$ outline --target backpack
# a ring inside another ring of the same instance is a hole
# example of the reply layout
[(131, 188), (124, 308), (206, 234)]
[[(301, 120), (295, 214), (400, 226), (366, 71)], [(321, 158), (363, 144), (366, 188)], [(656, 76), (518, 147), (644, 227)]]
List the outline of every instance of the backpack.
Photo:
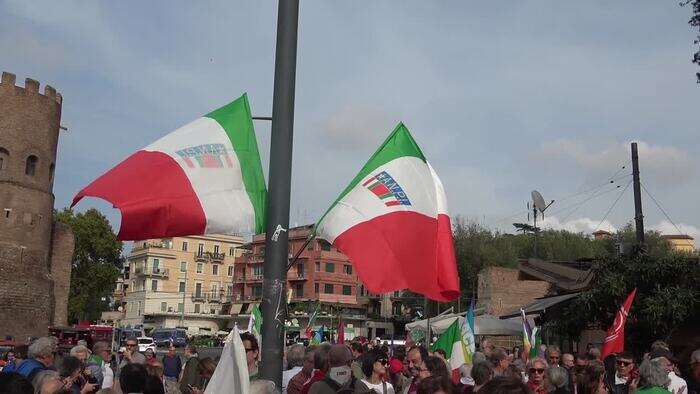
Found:
[[(357, 379), (353, 376), (352, 376), (349, 384), (345, 386), (340, 385), (329, 377), (330, 376), (325, 376), (321, 381), (328, 385), (334, 392), (341, 394), (355, 394), (355, 386), (357, 383)], [(371, 393), (371, 390), (362, 390), (361, 393)]]

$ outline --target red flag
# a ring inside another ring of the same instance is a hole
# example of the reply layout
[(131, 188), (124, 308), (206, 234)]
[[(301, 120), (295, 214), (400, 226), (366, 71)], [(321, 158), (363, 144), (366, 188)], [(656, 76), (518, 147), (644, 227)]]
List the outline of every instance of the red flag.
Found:
[(627, 297), (624, 303), (620, 308), (611, 327), (609, 328), (601, 350), (601, 359), (604, 360), (609, 354), (622, 352), (624, 349), (624, 337), (625, 339), (624, 331), (627, 318), (634, 298), (637, 290), (636, 287)]
[(344, 327), (342, 319), (342, 316), (339, 316), (339, 320), (337, 332), (337, 343), (340, 344), (344, 344)]

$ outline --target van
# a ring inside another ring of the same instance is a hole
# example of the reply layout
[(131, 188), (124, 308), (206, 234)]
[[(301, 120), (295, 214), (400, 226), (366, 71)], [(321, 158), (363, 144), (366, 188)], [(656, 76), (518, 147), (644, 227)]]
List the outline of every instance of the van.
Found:
[(182, 329), (174, 328), (157, 328), (150, 332), (150, 335), (153, 339), (156, 345), (160, 347), (168, 347), (171, 343), (176, 347), (184, 347), (187, 343), (187, 335), (186, 330)]

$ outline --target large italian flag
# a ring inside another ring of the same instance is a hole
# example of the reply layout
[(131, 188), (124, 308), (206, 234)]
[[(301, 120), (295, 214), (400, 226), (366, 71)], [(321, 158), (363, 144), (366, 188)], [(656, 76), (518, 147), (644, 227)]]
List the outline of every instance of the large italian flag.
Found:
[(459, 296), (459, 281), (456, 267), (452, 233), (443, 186), (437, 175), (404, 125), (400, 123), (316, 225), (316, 234), (334, 245), (350, 259), (366, 288), (371, 292), (380, 293), (403, 289), (409, 289), (439, 301), (450, 301)]
[(123, 241), (186, 235), (250, 233), (264, 231), (267, 194), (247, 94), (236, 100), (176, 130), (130, 156), (79, 192), (73, 200), (72, 207), (86, 196), (98, 197), (111, 202), (122, 214), (119, 236)]

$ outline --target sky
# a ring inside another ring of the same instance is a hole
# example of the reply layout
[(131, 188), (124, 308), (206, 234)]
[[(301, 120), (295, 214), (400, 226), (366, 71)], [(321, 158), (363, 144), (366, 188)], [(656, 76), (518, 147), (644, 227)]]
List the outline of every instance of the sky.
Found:
[[(526, 205), (534, 188), (553, 204), (545, 214), (544, 227), (589, 233), (597, 229), (614, 230), (633, 220), (634, 213), (631, 182), (630, 141), (638, 141), (646, 226), (667, 233), (700, 234), (700, 205), (695, 202), (700, 191), (699, 131), (700, 86), (695, 83), (696, 66), (691, 63), (695, 33), (687, 23), (691, 10), (675, 1), (561, 2), (364, 1), (303, 0), (300, 9), (292, 179), (291, 225), (315, 222), (400, 120), (405, 123), (442, 179), (451, 214), (511, 233), (513, 222), (527, 222)], [(272, 109), (276, 16), (276, 1), (205, 1), (102, 2), (1, 0), (0, 6), (0, 69), (52, 85), (64, 96), (62, 124), (54, 189), (56, 209), (69, 205), (75, 193), (126, 157), (164, 135), (247, 92), (255, 116), (270, 116)], [(270, 124), (260, 121), (255, 123), (265, 174), (269, 162)], [(120, 215), (107, 203), (92, 198), (79, 203), (77, 210), (99, 207), (118, 229)]]

